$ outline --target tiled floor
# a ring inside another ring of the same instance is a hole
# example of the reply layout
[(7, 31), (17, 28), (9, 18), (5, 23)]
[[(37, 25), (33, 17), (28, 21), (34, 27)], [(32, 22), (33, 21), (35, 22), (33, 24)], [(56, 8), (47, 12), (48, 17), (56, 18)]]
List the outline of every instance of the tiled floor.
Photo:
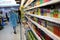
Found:
[(18, 24), (17, 29), (17, 34), (14, 34), (13, 31), (12, 27), (10, 25), (6, 25), (8, 26), (5, 26), (3, 30), (0, 31), (0, 40), (20, 40), (20, 26)]

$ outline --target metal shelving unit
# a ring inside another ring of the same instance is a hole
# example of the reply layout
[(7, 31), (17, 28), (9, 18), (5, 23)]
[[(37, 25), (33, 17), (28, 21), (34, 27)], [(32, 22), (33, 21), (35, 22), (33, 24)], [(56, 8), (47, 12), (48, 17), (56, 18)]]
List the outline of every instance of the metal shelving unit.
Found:
[(29, 23), (28, 24), (29, 26), (37, 38), (39, 40), (40, 40), (42, 39), (38, 36)]
[(26, 4), (23, 6), (26, 7), (34, 1), (35, 0), (28, 0)]
[(36, 8), (45, 6), (53, 4), (60, 2), (60, 0), (54, 0), (47, 2), (39, 5), (37, 6), (32, 7), (28, 9), (25, 9), (25, 11), (30, 10)]
[[(40, 28), (42, 31), (44, 31), (46, 34), (49, 35), (49, 37), (51, 37), (53, 40), (60, 40), (60, 37), (57, 36), (58, 36), (51, 32), (51, 31), (50, 31), (46, 28), (38, 24), (39, 24), (32, 20), (32, 19), (28, 18), (28, 16), (25, 16), (29, 21), (31, 21), (33, 24), (35, 24), (37, 27)], [(37, 18), (43, 19), (48, 21), (53, 22), (57, 24), (60, 24), (60, 19), (58, 18), (47, 17), (47, 16), (38, 16), (39, 15), (31, 14), (28, 12), (28, 14), (26, 13), (26, 15), (33, 16), (33, 17), (37, 17)], [(24, 9), (24, 11), (27, 11), (32, 9), (34, 9), (39, 7), (43, 7), (48, 5), (51, 5), (60, 2), (60, 0), (51, 0), (51, 1), (41, 4), (37, 6), (35, 6), (27, 9)], [(34, 33), (38, 40), (41, 40), (41, 38), (36, 33), (33, 29), (30, 24), (28, 23), (29, 26), (33, 32)], [(27, 3), (24, 5), (24, 8), (28, 7), (28, 5), (30, 5), (34, 0), (31, 0), (31, 1), (29, 0), (27, 1)], [(23, 6), (23, 4), (24, 4), (25, 0), (23, 0), (21, 1), (21, 6)], [(29, 1), (30, 1), (30, 2)], [(29, 3), (28, 3), (29, 2)]]
[(26, 18), (34, 24), (43, 31), (53, 39), (56, 40), (60, 40), (60, 37), (56, 36), (55, 34), (51, 32), (46, 28), (40, 25), (32, 20), (26, 16)]
[(53, 22), (59, 24), (60, 24), (60, 19), (56, 18), (49, 17), (45, 16), (41, 16), (32, 14), (25, 13), (28, 15), (35, 17), (42, 19)]

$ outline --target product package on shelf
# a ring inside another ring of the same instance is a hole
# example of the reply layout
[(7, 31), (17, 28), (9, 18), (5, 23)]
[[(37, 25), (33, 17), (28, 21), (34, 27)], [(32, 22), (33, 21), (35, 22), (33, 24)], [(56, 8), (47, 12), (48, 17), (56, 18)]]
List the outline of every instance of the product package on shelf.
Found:
[(39, 29), (38, 29), (36, 25), (33, 24), (33, 28), (38, 36), (41, 38), (41, 34)]
[(40, 8), (42, 9), (38, 8), (37, 9), (33, 9), (35, 10), (30, 11), (30, 14), (32, 14), (36, 15), (49, 17), (54, 18), (60, 18), (60, 10), (58, 9), (48, 9)]
[(58, 35), (60, 38), (60, 26), (58, 29)]
[(50, 11), (50, 17), (53, 17), (54, 11), (52, 8)]
[(38, 20), (38, 24), (39, 24), (44, 27), (47, 27), (47, 22), (45, 20), (39, 19)]
[(58, 16), (60, 20), (60, 9), (58, 9)]
[(34, 7), (36, 0), (35, 0), (28, 6)]
[(47, 9), (47, 16), (50, 17), (50, 9)]
[(53, 27), (53, 23), (47, 21), (47, 29), (51, 31), (52, 33), (54, 28)]
[(40, 0), (40, 4), (43, 4), (43, 0)]
[(40, 29), (36, 27), (38, 26), (34, 25), (33, 26), (33, 27), (38, 36), (43, 40), (54, 40), (51, 38), (45, 33)]
[(54, 35), (55, 34), (60, 37), (60, 25), (56, 24), (55, 23), (53, 27), (54, 27), (53, 33), (54, 31)]
[(45, 35), (45, 40), (54, 40), (51, 38), (46, 34)]
[(35, 17), (35, 22), (38, 22), (38, 18)]
[(30, 37), (29, 40), (38, 40), (35, 36), (33, 32), (30, 30), (28, 30), (28, 34), (30, 34), (28, 36)]
[(41, 16), (45, 15), (44, 14), (44, 10), (45, 9), (41, 8)]
[(33, 2), (30, 4), (33, 8), (35, 3), (35, 2)]
[(37, 15), (37, 9), (34, 9), (34, 14)]
[(50, 0), (44, 0), (44, 4), (46, 2), (52, 1)]
[(35, 36), (33, 32), (31, 30), (32, 34), (32, 35), (34, 39), (32, 40), (38, 40)]
[(41, 15), (41, 11), (39, 7), (37, 10), (37, 15), (41, 16), (39, 15)]
[(41, 24), (43, 27), (47, 27), (47, 21), (45, 20), (41, 20)]
[(33, 21), (37, 22), (39, 20), (35, 17), (31, 16)]
[(54, 18), (58, 18), (58, 9), (54, 9), (54, 13), (53, 16)]
[(38, 0), (36, 1), (34, 6), (36, 6), (40, 5), (40, 0)]
[(54, 18), (60, 18), (60, 10), (58, 9), (47, 9), (41, 8), (40, 10), (38, 7), (37, 14), (37, 15), (41, 16), (39, 15), (44, 16)]
[[(32, 24), (32, 27), (36, 33), (42, 40), (53, 40), (51, 37), (48, 36), (46, 33), (42, 31), (40, 28), (38, 28), (35, 24)], [(50, 28), (50, 30), (53, 30)], [(49, 24), (50, 25), (51, 23)], [(44, 20), (43, 20), (44, 21)], [(46, 22), (47, 22), (47, 21)], [(45, 22), (44, 22), (45, 23)]]
[(30, 10), (30, 14), (34, 14), (34, 13), (33, 9), (31, 12)]
[(45, 33), (40, 29), (39, 28), (40, 31), (42, 40), (45, 40)]
[(50, 22), (47, 21), (47, 29), (54, 33), (56, 35), (60, 37), (60, 25), (58, 24), (57, 24)]
[(41, 23), (42, 20), (38, 18), (38, 19), (37, 23), (41, 25), (43, 24), (41, 24), (42, 22)]
[(26, 33), (28, 33), (27, 37), (28, 36), (27, 38), (28, 40), (32, 40), (31, 36), (29, 32)]
[(35, 20), (33, 16), (30, 17), (34, 22)]
[(60, 25), (58, 25), (54, 23), (44, 20), (38, 19), (38, 24), (43, 25), (41, 26), (45, 27), (56, 35), (60, 37)]
[(32, 24), (32, 27), (36, 33), (36, 30), (37, 26), (36, 28), (34, 24)]
[(39, 28), (40, 31), (42, 40), (54, 40), (51, 38), (44, 32), (40, 29)]

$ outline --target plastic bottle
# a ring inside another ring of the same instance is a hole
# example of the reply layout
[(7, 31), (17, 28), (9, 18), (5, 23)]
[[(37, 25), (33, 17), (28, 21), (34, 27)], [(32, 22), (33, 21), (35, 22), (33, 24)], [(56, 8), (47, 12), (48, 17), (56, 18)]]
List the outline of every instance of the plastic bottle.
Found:
[(47, 9), (44, 9), (44, 16), (47, 16)]
[(58, 17), (60, 20), (60, 9), (58, 9)]
[(38, 13), (36, 13), (40, 16), (41, 15), (40, 10), (38, 7)]
[(54, 18), (58, 18), (58, 10), (56, 9), (54, 9), (54, 13), (53, 16)]
[(53, 17), (54, 10), (52, 8), (50, 11), (50, 17)]
[(50, 17), (50, 9), (47, 9), (47, 16)]
[(41, 12), (41, 16), (44, 16), (44, 9), (42, 7)]

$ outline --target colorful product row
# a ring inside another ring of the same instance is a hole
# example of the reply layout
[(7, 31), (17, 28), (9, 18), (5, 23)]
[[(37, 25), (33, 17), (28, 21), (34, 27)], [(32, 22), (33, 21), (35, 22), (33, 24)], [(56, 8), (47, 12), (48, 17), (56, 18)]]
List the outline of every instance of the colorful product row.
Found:
[(38, 28), (37, 27), (36, 25), (33, 25), (33, 28), (39, 37), (43, 40), (54, 40), (48, 36), (48, 35)]
[(30, 30), (28, 30), (28, 38), (29, 36), (28, 40), (38, 40), (35, 36), (33, 32)]
[(34, 9), (34, 10), (29, 12), (32, 14), (35, 14), (41, 16), (48, 16), (49, 17), (60, 18), (60, 9), (45, 9), (41, 8), (43, 9), (37, 8), (39, 9)]
[(40, 0), (40, 4), (51, 1), (52, 0)]
[(45, 27), (49, 30), (55, 34), (60, 37), (60, 25), (58, 24), (53, 23), (45, 20), (38, 19), (38, 23), (44, 27)]
[(31, 19), (39, 24), (44, 27), (45, 27), (52, 32), (59, 37), (60, 37), (60, 25), (55, 23), (51, 22), (41, 19), (33, 17), (31, 17)]
[(44, 3), (51, 1), (52, 0), (34, 0), (29, 6), (33, 7), (36, 6), (37, 6)]
[[(60, 37), (60, 25), (50, 22), (42, 20), (40, 21), (42, 26), (46, 27), (48, 29), (55, 34)], [(43, 25), (43, 24), (44, 24), (45, 25)]]

